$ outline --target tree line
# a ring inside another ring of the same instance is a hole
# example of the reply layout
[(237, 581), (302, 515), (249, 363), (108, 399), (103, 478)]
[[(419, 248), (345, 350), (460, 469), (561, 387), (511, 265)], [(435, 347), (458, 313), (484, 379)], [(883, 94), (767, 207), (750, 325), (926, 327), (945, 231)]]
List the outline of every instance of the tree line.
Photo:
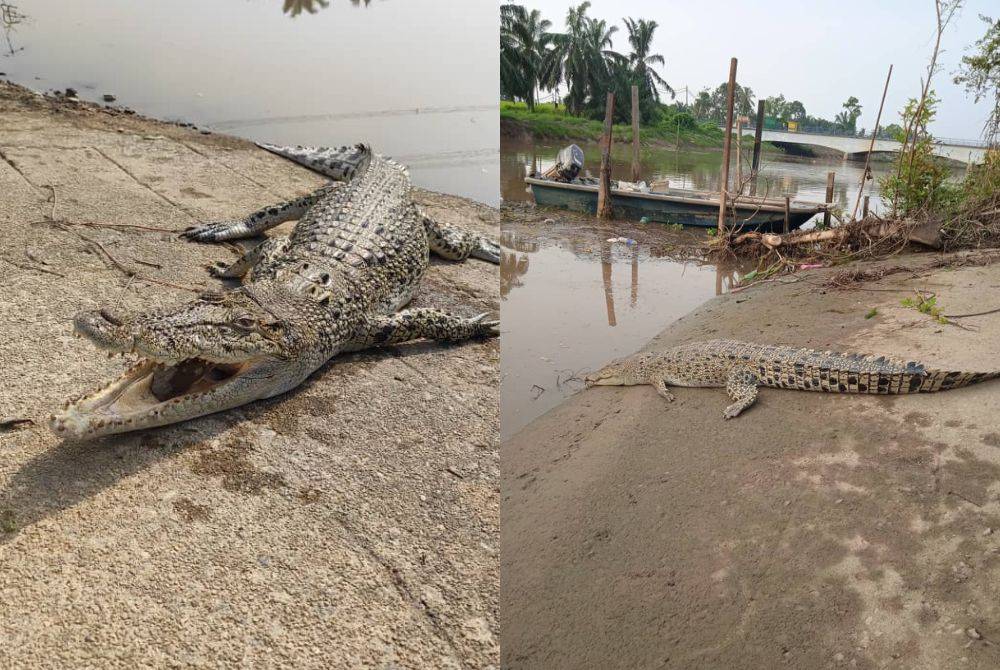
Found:
[[(623, 18), (629, 50), (627, 54), (615, 51), (613, 39), (619, 28), (587, 15), (591, 2), (583, 2), (567, 11), (564, 32), (553, 31), (551, 21), (544, 19), (539, 11), (511, 3), (501, 5), (500, 58), (500, 89), (501, 99), (523, 101), (530, 111), (534, 109), (541, 91), (553, 91), (570, 115), (597, 118), (604, 117), (607, 92), (614, 93), (617, 101), (630, 101), (631, 85), (638, 86), (641, 123), (655, 126), (665, 115), (682, 125), (693, 126), (696, 122), (722, 124), (725, 120), (727, 89), (725, 81), (714, 89), (705, 87), (688, 104), (675, 100), (675, 91), (657, 70), (665, 68), (665, 57), (652, 51), (653, 38), (658, 25), (655, 20)], [(833, 120), (809, 115), (803, 103), (778, 94), (765, 99), (766, 114), (772, 127), (786, 126), (791, 120), (803, 127), (827, 132), (864, 133), (856, 125), (862, 109), (856, 96), (849, 97)], [(753, 118), (756, 111), (756, 98), (751, 88), (737, 85), (735, 96), (735, 113)], [(630, 120), (630, 104), (616, 104), (615, 121), (626, 123)], [(666, 95), (672, 100), (669, 106), (663, 101)]]

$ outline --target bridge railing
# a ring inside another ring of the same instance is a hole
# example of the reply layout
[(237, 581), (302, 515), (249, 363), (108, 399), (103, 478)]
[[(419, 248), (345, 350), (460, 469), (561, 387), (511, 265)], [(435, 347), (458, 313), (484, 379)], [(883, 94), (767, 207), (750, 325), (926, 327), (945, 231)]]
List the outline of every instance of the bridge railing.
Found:
[[(785, 133), (791, 135), (801, 135), (805, 134), (838, 137), (848, 137), (862, 139), (871, 139), (872, 133), (863, 133), (814, 127), (800, 127), (796, 130), (789, 130), (785, 128), (769, 128), (765, 126), (763, 130), (772, 132)], [(932, 142), (937, 145), (945, 145), (984, 148), (988, 147), (989, 143), (983, 140), (958, 138), (933, 137)], [(880, 131), (875, 139), (898, 141), (894, 138)], [(743, 127), (744, 131), (755, 132), (755, 123)], [(724, 130), (724, 126), (720, 126), (720, 130)]]

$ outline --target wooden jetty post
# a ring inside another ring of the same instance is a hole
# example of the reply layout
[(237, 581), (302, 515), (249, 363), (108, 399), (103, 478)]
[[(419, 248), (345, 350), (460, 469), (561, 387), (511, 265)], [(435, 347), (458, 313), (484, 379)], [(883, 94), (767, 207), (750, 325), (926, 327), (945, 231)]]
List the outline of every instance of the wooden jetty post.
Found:
[(742, 146), (741, 145), (742, 130), (745, 116), (736, 116), (735, 138), (736, 146), (736, 178), (734, 184), (734, 191), (737, 197), (743, 194)]
[(787, 234), (790, 229), (790, 196), (786, 195), (784, 197), (784, 212), (783, 233)]
[(870, 196), (865, 194), (863, 201), (863, 219), (868, 217), (869, 212)]
[(751, 168), (752, 177), (751, 188), (751, 194), (756, 196), (757, 184), (757, 176), (759, 171), (761, 150), (762, 133), (765, 115), (765, 101), (759, 98), (758, 102), (753, 149)]
[(835, 172), (828, 172), (827, 177), (825, 200), (826, 205), (823, 217), (823, 226), (829, 229), (831, 221), (831, 214), (829, 210), (829, 205), (833, 200), (834, 194)]
[[(859, 202), (864, 191), (867, 180), (869, 176), (869, 168), (871, 155), (878, 130), (889, 83), (892, 75), (893, 65), (890, 64), (876, 121), (866, 158), (864, 171), (863, 171), (857, 200), (852, 212), (852, 221), (856, 216)], [(867, 209), (865, 215), (867, 217)]]
[(640, 179), (640, 161), (639, 157), (640, 149), (639, 135), (640, 117), (639, 105), (638, 86), (634, 85), (631, 88), (631, 110), (632, 132), (632, 181), (637, 183)]
[(765, 116), (765, 100), (761, 99), (758, 102), (752, 160), (752, 169), (755, 174), (759, 170), (761, 149), (762, 133)]
[(612, 217), (611, 188), (611, 162), (610, 153), (612, 137), (612, 124), (614, 108), (614, 94), (610, 92), (607, 94), (606, 111), (602, 140), (601, 168), (598, 194), (597, 213), (598, 218), (607, 219)]
[(724, 233), (725, 225), (725, 213), (726, 209), (731, 148), (734, 102), (737, 67), (737, 58), (731, 58), (728, 83), (726, 123), (720, 184), (719, 211), (717, 227), (720, 235)]

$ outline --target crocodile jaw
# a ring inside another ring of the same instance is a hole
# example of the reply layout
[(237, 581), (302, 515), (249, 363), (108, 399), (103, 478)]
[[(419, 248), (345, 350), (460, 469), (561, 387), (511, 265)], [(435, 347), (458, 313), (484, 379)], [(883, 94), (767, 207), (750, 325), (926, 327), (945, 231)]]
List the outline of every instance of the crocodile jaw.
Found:
[(617, 386), (628, 385), (622, 377), (616, 376), (607, 376), (603, 377), (593, 376), (587, 376), (585, 379), (586, 386), (589, 387), (600, 385), (610, 385)]
[[(60, 411), (50, 417), (49, 426), (58, 436), (73, 439), (85, 439), (165, 425), (228, 409), (258, 399), (274, 395), (283, 389), (275, 389), (273, 369), (277, 359), (266, 357), (237, 363), (215, 364), (190, 358), (172, 365), (145, 358), (109, 384), (79, 399), (66, 403)], [(195, 363), (204, 368), (203, 374), (187, 373)]]

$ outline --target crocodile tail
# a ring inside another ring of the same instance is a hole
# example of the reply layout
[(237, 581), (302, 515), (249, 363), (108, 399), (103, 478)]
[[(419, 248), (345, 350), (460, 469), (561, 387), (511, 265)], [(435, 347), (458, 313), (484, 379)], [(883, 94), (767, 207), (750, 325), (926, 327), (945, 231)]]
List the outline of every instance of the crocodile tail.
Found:
[(971, 372), (936, 370), (927, 370), (926, 375), (921, 378), (919, 386), (915, 392), (934, 392), (958, 388), (1000, 377), (1000, 372)]
[(349, 181), (367, 168), (372, 156), (371, 146), (364, 144), (334, 148), (323, 147), (283, 146), (257, 142), (258, 146), (270, 152), (293, 161), (337, 181)]

